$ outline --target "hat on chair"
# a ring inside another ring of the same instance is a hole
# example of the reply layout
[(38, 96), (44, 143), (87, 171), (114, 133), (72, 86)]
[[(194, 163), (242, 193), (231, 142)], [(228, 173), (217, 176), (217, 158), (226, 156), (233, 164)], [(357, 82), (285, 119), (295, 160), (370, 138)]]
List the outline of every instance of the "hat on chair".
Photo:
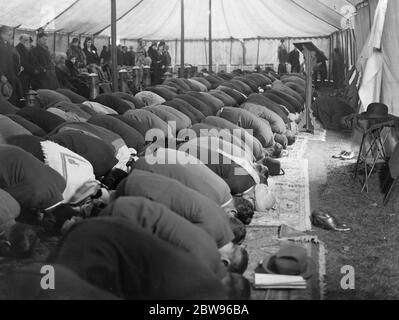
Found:
[(366, 112), (362, 113), (361, 115), (364, 117), (374, 119), (382, 118), (386, 118), (389, 117), (389, 110), (387, 106), (385, 104), (381, 103), (371, 103), (368, 107)]

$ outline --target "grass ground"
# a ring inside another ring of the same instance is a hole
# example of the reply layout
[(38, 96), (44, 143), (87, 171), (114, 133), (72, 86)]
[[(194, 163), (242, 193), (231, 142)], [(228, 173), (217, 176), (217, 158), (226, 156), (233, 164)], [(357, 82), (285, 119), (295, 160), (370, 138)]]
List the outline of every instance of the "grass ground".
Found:
[[(382, 206), (383, 196), (381, 192), (379, 175), (375, 174), (372, 179), (369, 193), (360, 193), (360, 183), (352, 178), (354, 163), (332, 159), (333, 155), (338, 153), (349, 146), (350, 137), (329, 131), (326, 142), (309, 142), (308, 157), (310, 161), (311, 201), (312, 210), (321, 210), (333, 214), (342, 221), (350, 225), (353, 229), (352, 233), (343, 234), (326, 231), (317, 230), (318, 237), (325, 242), (328, 251), (327, 262), (327, 288), (326, 299), (399, 299), (399, 234), (398, 230), (399, 222), (397, 194), (393, 194), (391, 202), (386, 208)], [(342, 277), (341, 268), (347, 265), (354, 267), (355, 271), (355, 290), (344, 291), (340, 285)]]

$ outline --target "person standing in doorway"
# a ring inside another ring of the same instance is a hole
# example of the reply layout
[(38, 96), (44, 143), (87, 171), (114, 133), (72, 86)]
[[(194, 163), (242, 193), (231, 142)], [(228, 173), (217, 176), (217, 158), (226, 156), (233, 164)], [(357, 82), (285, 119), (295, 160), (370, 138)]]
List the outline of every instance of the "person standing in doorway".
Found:
[(161, 84), (163, 81), (164, 75), (167, 70), (168, 62), (168, 58), (167, 54), (165, 50), (165, 42), (161, 41), (159, 44), (158, 49), (159, 62), (157, 79), (156, 80), (156, 84)]
[(130, 45), (129, 50), (127, 54), (128, 58), (127, 59), (128, 64), (126, 65), (130, 66), (134, 66), (135, 64), (135, 53), (132, 45), (131, 47)]
[(291, 65), (291, 73), (299, 73), (300, 71), (300, 54), (298, 49), (296, 48), (289, 53), (288, 61)]
[(171, 56), (169, 52), (169, 47), (170, 46), (166, 45), (165, 44), (164, 53), (166, 57), (166, 65), (167, 67), (171, 66), (172, 62), (172, 60)]
[(345, 60), (339, 48), (335, 48), (333, 54), (333, 67), (332, 65), (333, 71), (332, 69), (334, 85), (335, 89), (340, 89), (343, 87), (345, 76)]
[(160, 57), (158, 51), (158, 47), (156, 42), (152, 42), (151, 46), (148, 50), (148, 55), (151, 59), (151, 84), (154, 85), (158, 84), (159, 75), (160, 63)]
[(283, 40), (282, 38), (279, 48), (278, 46), (278, 57), (279, 63), (278, 72), (281, 76), (281, 74), (286, 74), (287, 72), (288, 53), (287, 47), (286, 47), (284, 38)]

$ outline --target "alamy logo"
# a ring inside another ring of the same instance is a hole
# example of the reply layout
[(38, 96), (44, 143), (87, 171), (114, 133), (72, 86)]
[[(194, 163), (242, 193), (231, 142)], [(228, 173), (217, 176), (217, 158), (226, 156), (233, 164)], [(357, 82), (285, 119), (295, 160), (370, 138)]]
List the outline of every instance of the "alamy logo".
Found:
[(343, 266), (341, 269), (341, 274), (343, 274), (344, 275), (342, 279), (341, 280), (341, 288), (344, 290), (355, 290), (355, 271), (354, 267), (347, 265), (348, 266)]
[(40, 273), (43, 275), (41, 279), (40, 285), (43, 290), (55, 290), (55, 271), (54, 267), (49, 265), (46, 265), (42, 267)]

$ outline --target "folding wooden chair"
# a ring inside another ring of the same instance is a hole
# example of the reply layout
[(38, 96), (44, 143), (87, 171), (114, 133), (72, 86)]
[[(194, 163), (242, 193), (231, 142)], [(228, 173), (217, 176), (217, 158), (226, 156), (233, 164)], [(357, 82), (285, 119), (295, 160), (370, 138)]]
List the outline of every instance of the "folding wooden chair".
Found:
[(388, 163), (389, 169), (389, 174), (385, 182), (384, 187), (387, 187), (388, 182), (391, 180), (391, 184), (384, 198), (384, 206), (386, 206), (387, 205), (396, 186), (398, 182), (399, 178), (399, 144), (397, 144), (393, 153)]
[[(374, 123), (375, 121), (368, 122), (366, 126), (361, 125), (357, 127), (363, 131), (363, 136), (356, 165), (354, 178), (357, 179), (361, 166), (364, 165), (365, 175), (362, 184), (361, 192), (368, 192), (369, 182), (379, 160), (386, 162), (388, 159), (386, 154), (384, 145), (388, 137), (388, 131), (383, 130), (387, 128), (391, 128), (395, 126), (395, 120), (390, 120), (388, 121)], [(369, 158), (372, 161), (368, 161)]]

